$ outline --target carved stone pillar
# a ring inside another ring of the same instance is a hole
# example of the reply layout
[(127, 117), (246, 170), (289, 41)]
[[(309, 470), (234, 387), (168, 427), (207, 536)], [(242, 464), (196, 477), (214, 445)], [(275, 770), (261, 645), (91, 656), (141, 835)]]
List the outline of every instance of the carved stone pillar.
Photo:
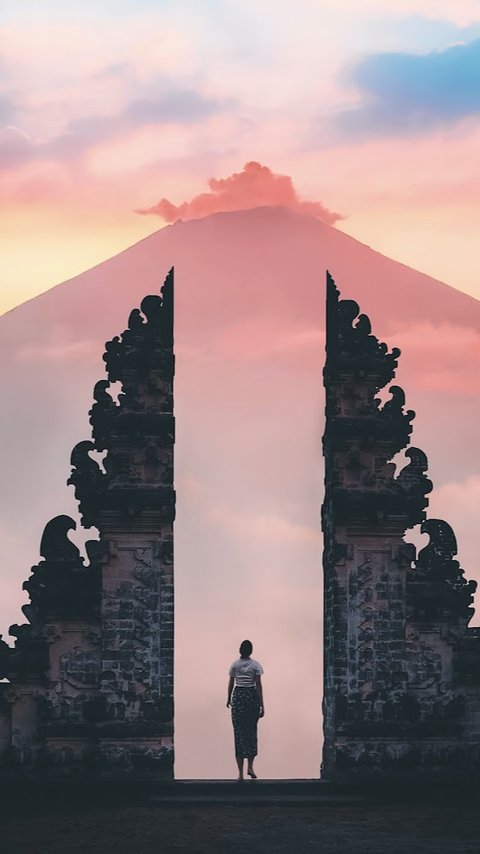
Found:
[[(454, 666), (455, 651), (469, 650), (473, 660), (480, 666), (480, 649), (467, 629), (475, 583), (466, 581), (457, 561), (451, 560), (457, 549), (453, 533), (445, 522), (426, 519), (427, 495), (433, 487), (427, 476), (427, 458), (421, 450), (410, 447), (405, 453), (408, 463), (397, 476), (393, 457), (409, 444), (414, 412), (404, 410), (405, 394), (397, 385), (389, 388), (391, 397), (383, 405), (376, 395), (393, 379), (400, 351), (391, 351), (371, 333), (370, 323), (354, 301), (342, 300), (330, 275), (327, 280), (327, 334), (324, 376), (326, 393), (325, 456), (325, 499), (323, 508), (325, 603), (324, 628), (324, 749), (322, 773), (331, 778), (400, 776), (407, 771), (471, 767), (470, 757), (480, 754), (480, 742), (468, 743), (478, 730), (471, 691), (467, 718), (459, 665)], [(420, 523), (433, 540), (415, 560), (415, 548), (403, 540), (406, 530)]]
[[(161, 297), (149, 296), (142, 301), (141, 310), (131, 312), (127, 331), (106, 345), (105, 361), (109, 380), (97, 383), (91, 417), (94, 443), (81, 443), (71, 456), (75, 467), (71, 475), (85, 524), (94, 524), (99, 528), (102, 548), (101, 657), (100, 690), (104, 706), (102, 719), (97, 726), (101, 765), (105, 774), (170, 779), (173, 774), (173, 529), (175, 506), (173, 479), (174, 420), (173, 411), (173, 270), (165, 282)], [(89, 455), (93, 451), (105, 452), (102, 471)], [(114, 383), (121, 385), (117, 403), (109, 393)]]
[(31, 600), (23, 609), (29, 624), (11, 627), (10, 633), (17, 639), (14, 648), (0, 640), (0, 677), (8, 679), (0, 694), (0, 774), (8, 776), (12, 765), (33, 776), (88, 778), (172, 779), (173, 771), (173, 526), (175, 507), (173, 480), (174, 421), (173, 410), (173, 269), (159, 296), (147, 296), (129, 317), (127, 330), (106, 344), (105, 360), (108, 379), (96, 383), (91, 418), (93, 441), (82, 441), (73, 449), (71, 477), (84, 526), (97, 528), (101, 538), (87, 542), (87, 564), (67, 534), (77, 526), (69, 516), (58, 516), (46, 525), (40, 548), (42, 558), (24, 585)]

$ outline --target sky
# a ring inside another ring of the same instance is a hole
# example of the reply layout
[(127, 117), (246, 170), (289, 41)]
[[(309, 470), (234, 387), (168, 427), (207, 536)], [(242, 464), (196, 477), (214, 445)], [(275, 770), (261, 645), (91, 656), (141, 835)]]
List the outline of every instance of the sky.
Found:
[[(477, 251), (478, 153), (480, 142), (480, 0), (235, 0), (85, 0), (81, 4), (67, 0), (2, 0), (0, 16), (0, 233), (3, 274), (0, 313), (96, 264), (171, 221), (221, 209), (265, 203), (314, 203), (309, 210), (378, 250), (473, 295), (480, 296), (480, 255)], [(221, 185), (253, 162), (292, 183), (288, 193), (268, 186), (258, 193), (259, 169), (236, 187)]]

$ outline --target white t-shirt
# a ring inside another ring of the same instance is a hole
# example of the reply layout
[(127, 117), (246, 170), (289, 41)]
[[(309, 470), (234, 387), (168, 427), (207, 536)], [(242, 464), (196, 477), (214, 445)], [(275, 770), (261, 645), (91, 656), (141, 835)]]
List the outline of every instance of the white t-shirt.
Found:
[(260, 663), (254, 659), (248, 658), (246, 659), (240, 658), (235, 661), (232, 664), (229, 671), (229, 676), (235, 678), (235, 684), (240, 687), (250, 687), (255, 685), (255, 676), (264, 674), (263, 668)]

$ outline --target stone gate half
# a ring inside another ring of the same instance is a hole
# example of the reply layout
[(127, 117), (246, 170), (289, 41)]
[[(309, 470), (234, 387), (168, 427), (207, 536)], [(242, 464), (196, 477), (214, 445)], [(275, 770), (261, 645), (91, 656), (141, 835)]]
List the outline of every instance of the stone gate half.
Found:
[[(67, 533), (77, 526), (69, 516), (57, 516), (46, 525), (40, 548), (42, 558), (24, 585), (31, 603), (23, 608), (28, 624), (10, 627), (16, 640), (13, 648), (0, 640), (0, 676), (9, 680), (0, 684), (0, 767), (4, 776), (49, 776), (171, 779), (173, 775), (173, 527), (175, 508), (173, 481), (174, 420), (173, 411), (173, 269), (169, 272), (160, 296), (147, 296), (131, 314), (125, 332), (106, 344), (105, 360), (107, 377), (96, 384), (90, 418), (93, 440), (80, 442), (71, 453), (72, 471), (69, 481), (74, 486), (83, 526), (99, 530), (99, 540), (87, 542), (87, 565)], [(120, 385), (118, 400), (112, 392)]]
[[(393, 380), (400, 350), (391, 351), (372, 334), (369, 320), (352, 300), (341, 300), (333, 279), (327, 276), (327, 332), (324, 380), (326, 393), (325, 458), (325, 495), (322, 514), (324, 538), (324, 729), (323, 776), (332, 779), (350, 779), (354, 776), (398, 779), (411, 773), (479, 775), (480, 743), (480, 629), (468, 628), (476, 582), (466, 580), (456, 558), (457, 547), (454, 534), (447, 522), (427, 518), (428, 494), (433, 486), (427, 475), (427, 458), (421, 449), (411, 447), (404, 453), (409, 462), (397, 475), (393, 457), (409, 445), (415, 413), (404, 409), (404, 390), (392, 384), (389, 399), (382, 405), (377, 394)], [(431, 542), (416, 555), (415, 547), (404, 540), (406, 530), (418, 524)]]

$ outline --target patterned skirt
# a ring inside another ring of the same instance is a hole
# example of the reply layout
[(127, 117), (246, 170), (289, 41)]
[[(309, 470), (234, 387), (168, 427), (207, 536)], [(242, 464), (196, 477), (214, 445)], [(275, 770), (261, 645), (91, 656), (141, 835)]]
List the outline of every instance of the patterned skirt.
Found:
[(259, 717), (260, 706), (258, 694), (255, 687), (246, 687), (236, 686), (233, 692), (231, 710), (235, 744), (235, 755), (238, 757), (253, 757), (257, 755), (257, 724)]

